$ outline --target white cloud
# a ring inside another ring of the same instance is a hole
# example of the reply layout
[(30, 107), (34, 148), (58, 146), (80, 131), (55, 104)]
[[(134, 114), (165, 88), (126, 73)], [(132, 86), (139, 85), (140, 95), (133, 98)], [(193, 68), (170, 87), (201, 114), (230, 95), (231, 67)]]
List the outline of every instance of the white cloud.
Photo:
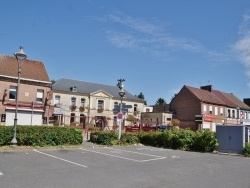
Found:
[[(247, 68), (246, 73), (249, 79), (250, 77), (250, 15), (244, 15), (243, 18), (243, 20), (239, 28), (239, 38), (238, 40), (233, 47), (242, 64)], [(250, 81), (247, 84), (249, 88), (250, 86)]]
[(125, 15), (121, 13), (114, 13), (116, 14), (111, 14), (104, 18), (102, 18), (102, 22), (103, 21), (119, 24), (107, 32), (107, 39), (115, 46), (119, 48), (126, 48), (132, 50), (138, 50), (145, 53), (150, 53), (154, 55), (167, 55), (172, 52), (185, 51), (192, 52), (200, 54), (205, 57), (218, 61), (222, 59), (225, 60), (224, 55), (219, 53), (208, 50), (201, 44), (196, 40), (178, 37), (172, 36), (168, 33), (164, 27), (166, 24), (153, 21), (151, 22), (140, 19), (130, 17)]

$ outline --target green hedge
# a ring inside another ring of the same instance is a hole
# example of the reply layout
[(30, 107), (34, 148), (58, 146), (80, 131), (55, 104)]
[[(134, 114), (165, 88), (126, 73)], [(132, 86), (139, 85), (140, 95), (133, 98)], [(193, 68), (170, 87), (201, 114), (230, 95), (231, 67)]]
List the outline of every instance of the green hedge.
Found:
[(118, 140), (118, 133), (113, 131), (93, 131), (95, 132), (91, 132), (90, 137), (90, 141), (97, 144), (104, 145), (109, 145), (107, 146), (116, 145), (126, 145), (139, 143), (139, 138), (137, 134), (133, 133), (123, 133), (120, 140)]
[(244, 148), (242, 154), (247, 157), (250, 157), (250, 143), (246, 143)]
[(186, 129), (182, 129), (178, 130), (172, 130), (161, 132), (155, 132), (145, 133), (141, 135), (140, 140), (141, 143), (147, 145), (160, 147), (174, 149), (187, 150), (198, 151), (207, 152), (211, 152), (215, 150), (218, 146), (218, 142), (215, 136), (215, 133), (211, 131), (207, 130), (203, 131), (196, 131), (196, 132)]
[[(81, 144), (83, 139), (82, 136), (82, 131), (67, 127), (58, 127), (38, 126), (17, 126), (16, 133), (17, 131), (17, 141), (19, 146), (48, 146), (69, 145), (76, 145)], [(1, 126), (0, 129), (0, 146), (9, 145), (13, 137), (13, 127), (7, 126)]]
[(199, 131), (193, 132), (195, 131), (180, 129), (181, 130), (174, 129), (176, 130), (172, 130), (161, 132), (157, 131), (153, 132), (128, 133), (123, 133), (119, 142), (118, 138), (118, 133), (113, 131), (100, 131), (92, 132), (90, 138), (91, 142), (104, 145), (129, 144), (141, 143), (145, 145), (151, 145), (149, 146), (168, 148), (172, 149), (189, 150), (194, 151), (211, 152), (215, 150), (218, 146), (218, 142), (215, 136), (214, 132), (207, 130), (203, 131)]

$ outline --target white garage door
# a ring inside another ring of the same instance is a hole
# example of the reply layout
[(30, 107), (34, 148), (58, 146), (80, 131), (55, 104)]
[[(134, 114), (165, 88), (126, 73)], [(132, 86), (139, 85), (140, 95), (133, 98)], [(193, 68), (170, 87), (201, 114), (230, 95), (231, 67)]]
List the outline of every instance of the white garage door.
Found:
[[(42, 112), (33, 112), (33, 116), (31, 112), (32, 111), (19, 111), (17, 114), (17, 125), (31, 125), (31, 121), (32, 123), (32, 125), (42, 125)], [(14, 125), (14, 121), (15, 113), (14, 111), (7, 111), (6, 114), (6, 125)]]

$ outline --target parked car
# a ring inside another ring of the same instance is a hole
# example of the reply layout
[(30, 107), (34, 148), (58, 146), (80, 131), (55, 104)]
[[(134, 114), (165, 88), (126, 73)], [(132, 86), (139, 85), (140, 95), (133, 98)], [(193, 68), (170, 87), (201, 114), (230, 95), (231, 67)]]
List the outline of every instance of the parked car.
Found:
[(156, 129), (159, 131), (161, 131), (170, 130), (170, 126), (168, 125), (157, 125)]

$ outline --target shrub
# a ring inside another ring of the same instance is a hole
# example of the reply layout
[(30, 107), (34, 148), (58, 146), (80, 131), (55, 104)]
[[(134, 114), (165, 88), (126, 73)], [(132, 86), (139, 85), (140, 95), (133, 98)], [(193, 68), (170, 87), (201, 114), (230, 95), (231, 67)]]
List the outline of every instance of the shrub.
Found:
[(203, 130), (199, 131), (196, 131), (195, 133), (194, 142), (192, 148), (192, 150), (197, 151), (207, 152), (211, 152), (217, 149), (218, 145), (218, 141), (215, 136), (215, 132), (213, 132), (209, 130)]
[[(48, 146), (69, 145), (76, 145), (81, 144), (83, 139), (82, 136), (82, 131), (67, 127), (59, 127), (37, 126), (17, 126), (16, 128), (18, 145), (27, 146)], [(0, 146), (7, 145), (9, 145), (11, 140), (13, 137), (13, 127), (3, 126), (5, 127), (0, 127)]]
[(244, 148), (242, 152), (242, 154), (246, 157), (250, 157), (250, 143), (246, 143)]
[(96, 132), (91, 132), (90, 136), (90, 140), (91, 142), (103, 145), (109, 145), (107, 146), (116, 145), (125, 145), (139, 143), (139, 137), (137, 133), (123, 133), (120, 140), (118, 140), (118, 133), (113, 131), (94, 131)]
[(111, 145), (118, 144), (118, 139), (117, 141), (118, 135), (119, 134), (113, 131), (94, 131), (96, 132), (91, 132), (90, 136), (90, 140), (91, 142), (103, 145), (109, 145), (109, 146)]

